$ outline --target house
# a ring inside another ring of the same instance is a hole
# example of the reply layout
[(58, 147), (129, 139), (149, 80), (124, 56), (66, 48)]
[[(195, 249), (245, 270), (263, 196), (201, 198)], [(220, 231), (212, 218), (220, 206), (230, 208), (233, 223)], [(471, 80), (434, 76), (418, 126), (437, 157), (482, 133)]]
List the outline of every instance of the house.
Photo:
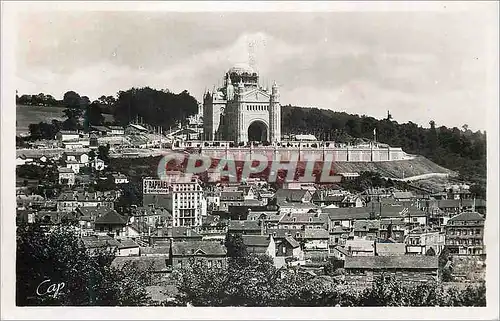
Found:
[(376, 218), (370, 212), (369, 208), (365, 207), (358, 208), (354, 207), (355, 208), (323, 208), (322, 211), (324, 213), (328, 216), (328, 223), (330, 232), (335, 226), (340, 226), (346, 228), (352, 228), (354, 224), (354, 221), (362, 219), (366, 220), (372, 218)]
[(484, 254), (484, 217), (476, 212), (464, 212), (462, 213), (451, 217), (447, 223), (445, 230), (445, 243), (451, 253), (461, 255), (479, 255)]
[(99, 217), (97, 217), (94, 223), (96, 233), (100, 235), (108, 235), (121, 236), (125, 231), (125, 227), (129, 221), (125, 217), (116, 212), (114, 209), (109, 209), (107, 213)]
[(156, 278), (157, 277), (161, 278), (167, 275), (171, 270), (167, 265), (167, 258), (163, 257), (151, 256), (118, 256), (112, 261), (111, 266), (117, 269), (122, 270), (128, 265), (129, 266), (131, 265), (136, 267), (139, 271), (144, 272), (150, 270)]
[(280, 189), (276, 191), (275, 197), (278, 203), (283, 202), (303, 203), (310, 202), (312, 198), (312, 194), (311, 191), (307, 190), (293, 189)]
[(424, 255), (428, 253), (431, 249), (435, 255), (439, 255), (444, 247), (445, 243), (445, 234), (439, 231), (434, 230), (429, 227), (417, 227), (411, 230), (410, 230), (405, 240), (406, 246), (406, 250), (407, 254), (413, 254)]
[(96, 157), (91, 163), (91, 167), (96, 170), (99, 171), (100, 171), (104, 170), (106, 166), (104, 161)]
[(227, 211), (228, 210), (230, 206), (242, 206), (245, 200), (243, 191), (239, 190), (241, 191), (222, 191), (220, 195), (220, 203), (219, 210), (223, 211)]
[(116, 256), (139, 256), (140, 254), (140, 248), (138, 244), (131, 239), (129, 238), (120, 238), (122, 239), (118, 239), (119, 244), (117, 248)]
[(114, 203), (120, 195), (119, 191), (101, 192), (96, 192), (92, 193), (86, 192), (78, 192), (65, 192), (61, 193), (57, 199), (57, 209), (60, 211), (72, 212), (73, 211), (80, 207), (101, 207), (114, 208)]
[(123, 127), (121, 126), (108, 126), (108, 128), (110, 131), (110, 133), (108, 134), (115, 135), (124, 135), (125, 133), (125, 131)]
[(304, 259), (304, 253), (301, 248), (300, 243), (291, 236), (287, 235), (282, 239), (278, 241), (277, 239), (276, 242), (276, 246), (277, 250), (276, 255), (278, 257), (290, 257), (302, 260)]
[(380, 228), (380, 220), (355, 220), (353, 228), (353, 232), (354, 238), (361, 238), (370, 240), (374, 240), (378, 237)]
[(83, 152), (70, 151), (66, 151), (63, 155), (63, 156), (66, 161), (66, 162), (71, 161), (75, 161), (79, 163), (83, 166), (84, 166), (88, 165), (89, 161), (89, 156), (87, 153)]
[(391, 239), (397, 242), (404, 242), (406, 230), (406, 224), (403, 219), (399, 218), (386, 218), (384, 219), (380, 219), (380, 223), (379, 236), (377, 236), (381, 239)]
[(60, 142), (64, 142), (78, 140), (80, 137), (79, 133), (76, 131), (59, 131), (56, 135), (56, 139)]
[(198, 228), (199, 232), (202, 236), (202, 240), (218, 240), (222, 241), (225, 240), (228, 229), (228, 225), (226, 221), (221, 220), (218, 216), (213, 215), (209, 215), (204, 217), (202, 221), (202, 225)]
[(252, 254), (267, 255), (273, 258), (277, 257), (276, 256), (276, 246), (275, 241), (272, 235), (242, 235), (243, 242), (247, 249), (247, 253)]
[(62, 143), (64, 149), (65, 148), (67, 150), (72, 150), (85, 148), (90, 146), (90, 140), (82, 139), (78, 139), (80, 140), (66, 141)]
[(277, 228), (279, 227), (279, 223), (281, 220), (286, 214), (278, 212), (279, 211), (250, 211), (247, 216), (247, 220), (256, 221), (264, 221), (264, 225), (265, 225), (267, 229)]
[(147, 133), (148, 131), (147, 129), (140, 125), (134, 124), (130, 124), (124, 128), (124, 133), (128, 135), (133, 135)]
[(322, 251), (326, 253), (328, 252), (329, 231), (323, 229), (305, 229), (303, 238), (304, 242), (304, 251)]
[(94, 234), (94, 223), (97, 218), (105, 215), (111, 208), (105, 207), (80, 207), (75, 209), (75, 213), (77, 214), (80, 229), (84, 235), (90, 235)]
[(278, 223), (278, 228), (289, 229), (326, 229), (328, 226), (328, 219), (327, 215), (320, 212), (309, 212), (307, 213), (288, 213), (283, 215)]
[(358, 239), (355, 239), (351, 240), (347, 240), (344, 247), (346, 248), (350, 256), (374, 256), (375, 254), (375, 241), (373, 240)]
[(172, 242), (170, 250), (170, 254), (169, 261), (173, 268), (179, 267), (181, 268), (187, 266), (192, 260), (201, 260), (206, 264), (208, 268), (222, 268), (227, 264), (226, 252), (227, 254), (226, 247), (221, 242), (197, 240), (198, 241), (186, 241)]
[(67, 168), (61, 167), (62, 168), (58, 168), (58, 180), (59, 184), (64, 185), (73, 186), (75, 183), (75, 173), (71, 168)]
[(150, 245), (153, 246), (169, 246), (171, 242), (180, 241), (191, 241), (202, 240), (202, 235), (197, 232), (190, 227), (172, 227), (168, 228), (164, 227), (165, 228), (160, 228), (150, 235)]
[[(212, 210), (219, 210), (220, 208), (220, 202), (221, 192), (217, 190), (213, 191), (204, 191), (206, 200), (207, 200), (207, 209)], [(215, 180), (216, 182), (220, 180), (219, 178), (219, 180)]]
[(330, 253), (332, 256), (338, 260), (340, 260), (345, 261), (345, 257), (349, 255), (348, 251), (342, 246), (333, 246), (335, 247), (331, 248)]
[(228, 223), (228, 233), (232, 234), (253, 235), (261, 235), (263, 230), (264, 230), (264, 224), (261, 222), (257, 221), (241, 220), (243, 221), (237, 220), (230, 220)]
[(32, 163), (33, 162), (33, 158), (25, 156), (26, 155), (21, 155), (16, 157), (16, 166), (19, 166)]
[(330, 236), (329, 243), (330, 246), (345, 245), (345, 243), (350, 236), (351, 229), (340, 226), (334, 226), (329, 232)]
[(414, 199), (415, 197), (412, 192), (408, 191), (395, 191), (392, 196), (393, 196), (394, 199), (398, 201), (410, 201)]
[(312, 210), (314, 211), (318, 209), (318, 206), (311, 202), (291, 202), (281, 201), (277, 203), (279, 208), (280, 213), (285, 213), (290, 214), (288, 213), (297, 214), (302, 214), (307, 213)]
[(90, 236), (83, 236), (81, 239), (84, 246), (89, 253), (93, 254), (98, 251), (107, 251), (111, 253), (115, 253), (120, 245), (118, 241), (111, 237), (107, 235), (94, 235)]
[(30, 224), (35, 223), (36, 218), (36, 214), (34, 210), (23, 210), (17, 209), (16, 212), (16, 224), (26, 223)]
[(76, 174), (78, 174), (80, 171), (81, 164), (78, 161), (74, 160), (68, 160), (70, 161), (66, 161), (66, 168), (70, 169)]
[(89, 128), (90, 132), (94, 134), (103, 135), (107, 135), (110, 131), (110, 129), (105, 126), (93, 125), (92, 124)]
[(346, 256), (344, 267), (346, 274), (346, 283), (354, 285), (369, 285), (377, 277), (383, 275), (392, 275), (400, 282), (425, 282), (437, 280), (438, 274), (438, 256), (414, 256), (400, 255), (398, 256)]
[(342, 200), (339, 205), (339, 207), (343, 208), (346, 207), (355, 207), (359, 208), (364, 206), (364, 204), (363, 200), (360, 196), (354, 195), (346, 195)]
[(138, 207), (133, 210), (131, 221), (143, 222), (150, 226), (159, 227), (172, 227), (172, 215), (166, 208), (151, 206)]
[(405, 243), (383, 242), (375, 242), (375, 255), (378, 256), (398, 256), (405, 255), (406, 253), (406, 245)]

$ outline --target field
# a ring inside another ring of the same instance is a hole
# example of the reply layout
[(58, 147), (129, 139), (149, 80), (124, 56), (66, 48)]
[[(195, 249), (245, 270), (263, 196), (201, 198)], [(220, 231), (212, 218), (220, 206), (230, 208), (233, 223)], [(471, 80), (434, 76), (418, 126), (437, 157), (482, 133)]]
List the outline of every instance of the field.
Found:
[(17, 135), (28, 132), (28, 126), (33, 123), (46, 122), (50, 123), (54, 119), (61, 121), (65, 120), (63, 112), (64, 108), (56, 107), (32, 106), (18, 105), (17, 104), (16, 108), (16, 133)]
[[(63, 112), (65, 108), (59, 107), (30, 106), (23, 105), (16, 105), (16, 135), (23, 133), (29, 133), (28, 126), (33, 123), (45, 122), (50, 123), (54, 119), (61, 121), (64, 121), (65, 119)], [(112, 121), (113, 119), (112, 115), (104, 115), (106, 121)]]

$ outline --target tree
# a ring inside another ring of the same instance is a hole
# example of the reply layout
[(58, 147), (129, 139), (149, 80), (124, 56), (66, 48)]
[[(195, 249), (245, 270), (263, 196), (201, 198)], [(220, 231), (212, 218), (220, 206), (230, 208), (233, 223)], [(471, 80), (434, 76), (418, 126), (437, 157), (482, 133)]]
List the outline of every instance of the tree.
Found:
[(438, 259), (439, 273), (443, 282), (447, 282), (452, 281), (453, 277), (452, 276), (451, 259), (449, 249), (446, 245), (442, 250), (440, 254)]
[(435, 251), (432, 247), (428, 249), (425, 254), (427, 256), (436, 256), (436, 252)]
[(96, 101), (94, 101), (89, 105), (88, 114), (88, 121), (90, 125), (103, 125), (104, 123), (104, 118), (102, 114), (102, 111), (100, 103)]
[(120, 91), (113, 110), (115, 120), (124, 125), (136, 119), (140, 116), (141, 121), (148, 125), (168, 127), (173, 126), (180, 122), (184, 122), (188, 117), (197, 113), (198, 109), (198, 101), (186, 91), (176, 94), (168, 92), (155, 90), (148, 87), (143, 88), (133, 88), (127, 91)]
[(100, 145), (98, 148), (98, 152), (99, 158), (105, 162), (105, 163), (109, 163), (109, 149), (110, 149), (109, 145), (103, 146), (104, 145)]
[(244, 244), (242, 236), (239, 234), (231, 234), (227, 233), (225, 241), (225, 245), (227, 249), (227, 256), (231, 258), (240, 258), (248, 256), (246, 245)]
[[(65, 225), (58, 227), (51, 231), (37, 224), (19, 225), (17, 232), (16, 271), (16, 304), (20, 306), (43, 305), (67, 305), (76, 306), (99, 305), (146, 305), (149, 301), (145, 288), (150, 280), (150, 270), (141, 270), (136, 266), (128, 264), (119, 270), (113, 267), (111, 263), (114, 257), (112, 253), (99, 251), (91, 255), (87, 251), (78, 237), (73, 227)], [(58, 295), (47, 295), (45, 290), (40, 291), (40, 288), (47, 289), (49, 284), (58, 284), (60, 290)]]

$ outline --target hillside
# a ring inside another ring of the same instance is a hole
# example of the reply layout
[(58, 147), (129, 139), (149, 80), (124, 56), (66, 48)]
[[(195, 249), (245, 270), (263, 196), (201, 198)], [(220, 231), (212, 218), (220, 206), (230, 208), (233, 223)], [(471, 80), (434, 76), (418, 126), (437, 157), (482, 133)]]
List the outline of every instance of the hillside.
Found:
[(396, 179), (402, 179), (421, 175), (438, 173), (441, 174), (455, 175), (456, 173), (434, 163), (426, 158), (421, 156), (418, 156), (413, 159), (387, 162), (335, 162), (332, 167), (339, 173), (344, 173), (370, 171), (379, 173), (384, 177)]
[[(16, 104), (16, 135), (29, 132), (28, 126), (31, 124), (43, 122), (50, 123), (54, 119), (60, 121), (64, 121), (66, 118), (63, 112), (66, 107), (40, 106), (34, 106)], [(103, 114), (106, 121), (112, 121), (114, 116), (107, 114)]]
[(364, 115), (356, 115), (324, 109), (310, 108), (303, 108), (289, 105), (282, 107), (282, 134), (298, 133), (307, 134), (314, 134), (319, 140), (332, 140), (338, 142), (351, 142), (357, 139), (374, 139), (374, 130), (376, 130), (376, 140), (394, 147), (400, 147), (409, 154), (421, 155), (439, 165), (457, 172), (465, 179), (483, 184), (486, 180), (486, 132), (476, 131), (471, 131), (466, 124), (459, 128), (448, 128), (444, 126), (438, 126), (433, 120), (429, 121), (430, 128), (425, 128), (411, 122), (401, 124), (393, 120), (390, 114), (384, 119), (377, 119)]
[(54, 119), (61, 121), (65, 120), (63, 112), (65, 108), (59, 107), (33, 106), (21, 105), (16, 105), (16, 134), (27, 133), (29, 125), (34, 123), (45, 122), (50, 123)]

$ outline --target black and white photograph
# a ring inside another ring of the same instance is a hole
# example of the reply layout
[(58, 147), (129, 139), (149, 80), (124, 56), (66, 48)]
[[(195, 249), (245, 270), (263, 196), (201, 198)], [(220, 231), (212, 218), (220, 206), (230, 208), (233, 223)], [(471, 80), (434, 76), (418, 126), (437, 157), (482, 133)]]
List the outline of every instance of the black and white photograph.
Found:
[[(160, 315), (181, 307), (185, 317), (210, 318), (253, 318), (246, 308), (275, 308), (274, 317), (293, 318), (389, 318), (387, 312), (361, 309), (398, 307), (393, 318), (414, 319), (447, 311), (457, 317), (498, 319), (498, 43), (499, 5), (497, 1), (375, 2), (237, 2), (83, 2), (2, 3), (2, 43), (2, 295), (16, 313), (45, 306), (58, 318), (91, 318), (97, 311), (78, 307), (137, 307), (119, 315), (123, 318), (147, 318), (146, 310)], [(210, 313), (199, 312), (208, 307), (231, 308), (235, 315)], [(301, 307), (321, 312), (295, 314)], [(16, 319), (14, 313), (4, 312), (1, 319)], [(423, 313), (408, 308), (431, 307)], [(268, 312), (259, 312), (254, 318), (264, 318)], [(46, 317), (31, 310), (31, 317)]]

